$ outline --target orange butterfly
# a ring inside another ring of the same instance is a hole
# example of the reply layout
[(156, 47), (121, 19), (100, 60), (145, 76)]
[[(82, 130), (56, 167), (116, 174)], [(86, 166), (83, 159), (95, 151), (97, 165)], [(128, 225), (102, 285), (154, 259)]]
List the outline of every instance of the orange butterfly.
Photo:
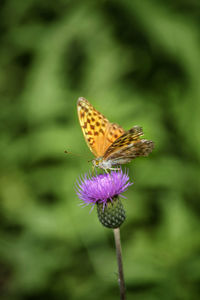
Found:
[(99, 112), (84, 98), (80, 97), (77, 103), (77, 108), (80, 125), (82, 129), (85, 139), (91, 151), (97, 158), (92, 161), (93, 165), (97, 167), (101, 168), (105, 170), (108, 169), (113, 170), (112, 165), (118, 165), (125, 164), (129, 162), (133, 159), (140, 156), (146, 156), (151, 153), (154, 147), (154, 143), (152, 141), (140, 138), (143, 134), (142, 128), (138, 126), (134, 126), (134, 127), (127, 131), (115, 123), (111, 123)]

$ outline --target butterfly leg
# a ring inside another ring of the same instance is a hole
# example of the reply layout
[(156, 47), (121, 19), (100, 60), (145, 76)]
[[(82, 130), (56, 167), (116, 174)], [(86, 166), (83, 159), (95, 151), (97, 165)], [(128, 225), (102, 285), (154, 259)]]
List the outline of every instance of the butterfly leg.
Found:
[(109, 168), (110, 170), (114, 170), (119, 171), (121, 169), (119, 168)]
[(95, 169), (95, 166), (93, 164), (92, 169), (92, 174), (94, 177), (95, 171), (94, 173)]
[(108, 174), (110, 173), (107, 171), (108, 170), (103, 168), (104, 171)]

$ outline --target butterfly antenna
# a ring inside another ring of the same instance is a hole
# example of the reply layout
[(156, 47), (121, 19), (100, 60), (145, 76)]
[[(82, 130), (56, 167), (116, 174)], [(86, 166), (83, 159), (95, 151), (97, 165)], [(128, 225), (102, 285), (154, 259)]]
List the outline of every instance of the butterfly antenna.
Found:
[[(86, 156), (79, 154), (70, 152), (66, 150), (64, 150), (64, 153), (67, 154), (74, 155), (75, 156), (82, 157), (86, 158)], [(88, 162), (92, 162), (93, 159), (89, 160), (88, 161)]]
[(79, 154), (70, 152), (66, 150), (64, 150), (65, 155), (66, 154), (69, 154), (74, 155), (80, 157), (84, 157), (84, 155)]

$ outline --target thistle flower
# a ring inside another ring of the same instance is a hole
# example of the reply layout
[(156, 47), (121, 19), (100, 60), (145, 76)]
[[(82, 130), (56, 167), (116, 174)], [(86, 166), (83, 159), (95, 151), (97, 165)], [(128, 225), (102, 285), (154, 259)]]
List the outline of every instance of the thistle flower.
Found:
[(129, 180), (128, 172), (123, 173), (122, 170), (117, 172), (113, 171), (109, 174), (102, 174), (93, 176), (86, 174), (81, 178), (77, 182), (76, 188), (76, 192), (79, 198), (87, 205), (93, 205), (97, 204), (97, 210), (99, 219), (102, 224), (107, 227), (112, 228), (117, 228), (122, 224), (125, 219), (125, 212), (120, 199), (119, 200), (119, 196), (124, 197), (122, 194), (132, 184)]

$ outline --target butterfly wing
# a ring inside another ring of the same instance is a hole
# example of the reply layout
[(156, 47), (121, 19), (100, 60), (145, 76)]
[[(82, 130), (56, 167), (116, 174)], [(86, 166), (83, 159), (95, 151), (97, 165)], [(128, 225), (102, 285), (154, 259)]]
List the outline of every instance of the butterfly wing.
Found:
[(128, 131), (127, 131), (121, 136), (116, 140), (114, 141), (112, 145), (108, 148), (103, 157), (103, 160), (111, 160), (113, 165), (118, 164), (124, 164), (131, 161), (133, 159), (140, 156), (146, 156), (150, 153), (151, 153), (154, 147), (154, 143), (152, 141), (144, 139), (140, 139), (140, 138), (143, 134), (142, 128), (138, 126), (135, 126)]
[(103, 156), (106, 151), (113, 142), (125, 133), (124, 129), (115, 123), (111, 123), (99, 112), (84, 98), (80, 97), (77, 103), (77, 108), (79, 121), (87, 144), (93, 154), (97, 157)]

